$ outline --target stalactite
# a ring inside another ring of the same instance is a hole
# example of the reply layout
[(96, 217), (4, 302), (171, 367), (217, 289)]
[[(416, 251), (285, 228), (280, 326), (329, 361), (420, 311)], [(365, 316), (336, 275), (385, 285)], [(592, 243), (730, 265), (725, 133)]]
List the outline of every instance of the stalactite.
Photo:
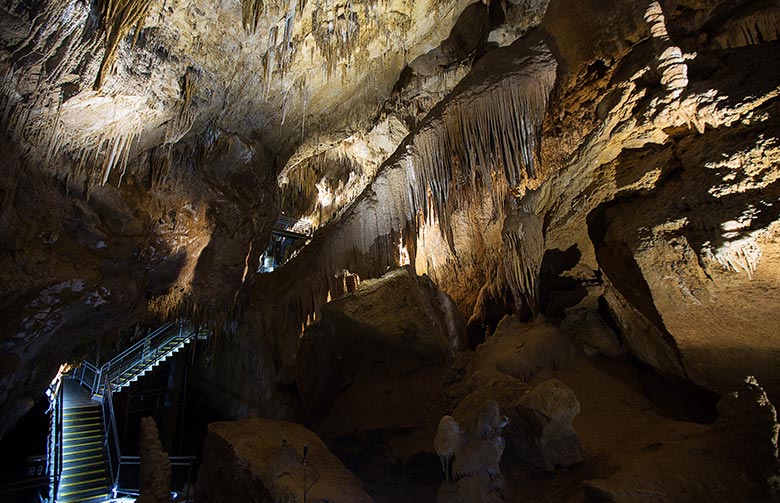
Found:
[(98, 90), (105, 84), (108, 74), (112, 72), (116, 61), (119, 44), (135, 26), (135, 37), (133, 43), (136, 41), (151, 6), (153, 0), (96, 0), (96, 4), (100, 14), (101, 22), (100, 32), (105, 39), (106, 49), (94, 85), (94, 90)]
[(171, 153), (169, 147), (158, 147), (152, 151), (149, 157), (150, 173), (150, 188), (154, 189), (161, 186), (167, 179), (169, 175), (171, 167)]
[[(325, 69), (326, 77), (330, 78), (339, 62), (350, 59), (359, 47), (363, 46), (380, 31), (387, 28), (380, 18), (380, 10), (376, 9), (377, 0), (367, 0), (332, 4), (326, 0), (318, 0), (312, 11), (312, 34), (319, 50), (325, 60)], [(363, 10), (359, 9), (362, 2)], [(402, 33), (404, 27), (400, 26)]]
[(262, 16), (264, 8), (264, 2), (261, 0), (242, 0), (242, 22), (244, 30), (250, 33), (254, 33)]
[(360, 183), (364, 173), (363, 167), (352, 156), (343, 145), (304, 160), (287, 170), (280, 176), (279, 182), (282, 194), (282, 209), (287, 215), (306, 218), (316, 225), (320, 225), (343, 209), (344, 205), (355, 198), (364, 187), (366, 183)]
[(449, 104), (442, 110), (440, 120), (421, 129), (413, 145), (413, 164), (417, 171), (410, 180), (409, 192), (414, 204), (414, 212), (421, 212), (426, 221), (432, 214), (440, 221), (445, 232), (450, 232), (449, 215), (456, 209), (468, 204), (484, 186), (490, 188), (494, 201), (494, 208), (501, 208), (509, 190), (537, 177), (538, 133), (545, 115), (547, 100), (555, 79), (555, 64), (536, 65), (532, 74), (508, 80), (502, 86), (495, 86), (475, 96), (466, 96)]
[(760, 246), (757, 245), (755, 237), (751, 236), (747, 236), (742, 238), (726, 242), (714, 250), (709, 242), (705, 243), (701, 251), (703, 257), (713, 262), (716, 262), (726, 269), (735, 272), (745, 272), (749, 279), (752, 279), (762, 255)]
[(544, 241), (540, 219), (527, 210), (519, 208), (513, 208), (506, 217), (502, 234), (502, 252), (503, 264), (508, 284), (517, 304), (517, 310), (528, 308), (535, 317), (539, 311), (539, 276), (544, 249)]
[(192, 104), (198, 88), (198, 77), (199, 73), (196, 69), (189, 67), (182, 79), (182, 93), (181, 98), (175, 107), (174, 112), (175, 116), (169, 123), (166, 129), (166, 139), (165, 143), (175, 143), (187, 134), (192, 126), (194, 119), (194, 113), (192, 109)]
[(269, 35), (268, 50), (265, 56), (264, 65), (263, 90), (263, 96), (264, 100), (267, 100), (270, 94), (270, 89), (275, 63), (275, 55), (278, 33), (278, 28), (275, 26), (270, 29)]

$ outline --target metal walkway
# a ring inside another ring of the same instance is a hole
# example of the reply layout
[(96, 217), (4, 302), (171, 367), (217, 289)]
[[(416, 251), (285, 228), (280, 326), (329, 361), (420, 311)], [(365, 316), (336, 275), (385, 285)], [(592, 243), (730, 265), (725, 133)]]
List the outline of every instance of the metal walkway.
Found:
[(283, 215), (280, 215), (272, 229), (272, 233), (281, 236), (289, 237), (294, 239), (311, 237), (313, 233), (313, 228), (311, 223), (305, 220), (300, 220)]
[[(123, 490), (117, 486), (120, 481), (120, 472), (123, 466), (138, 465), (138, 456), (121, 456), (112, 393), (119, 392), (162, 363), (197, 337), (206, 338), (206, 333), (200, 334), (184, 323), (167, 323), (98, 368), (85, 360), (79, 368), (60, 380), (59, 392), (55, 391), (51, 421), (48, 459), (50, 487), (50, 499), (55, 499), (57, 503), (91, 503), (104, 502), (117, 493), (138, 495), (131, 490)], [(172, 465), (181, 466), (191, 471), (194, 458), (189, 456), (171, 457)]]

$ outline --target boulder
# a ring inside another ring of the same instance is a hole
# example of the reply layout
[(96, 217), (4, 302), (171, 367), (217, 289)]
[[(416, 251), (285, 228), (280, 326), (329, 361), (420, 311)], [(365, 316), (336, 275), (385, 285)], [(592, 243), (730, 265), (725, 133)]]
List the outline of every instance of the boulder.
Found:
[(554, 326), (545, 324), (525, 324), (512, 317), (505, 316), (498, 325), (493, 335), (476, 348), (473, 366), (475, 371), (487, 368), (494, 368), (504, 373), (524, 381), (530, 381), (541, 368), (565, 368), (572, 364), (578, 353), (575, 346)]
[(583, 461), (584, 457), (580, 443), (572, 423), (573, 419), (580, 411), (580, 404), (572, 390), (558, 379), (551, 379), (541, 383), (521, 398), (514, 415), (515, 422), (511, 439), (514, 454), (524, 462), (541, 469), (551, 471), (558, 467), (566, 467)]
[(590, 348), (610, 358), (621, 359), (625, 358), (626, 352), (617, 335), (603, 320), (596, 312), (585, 308), (579, 308), (567, 311), (566, 316), (561, 323), (561, 331), (564, 335), (576, 338), (585, 344), (586, 351)]
[(297, 360), (298, 386), (306, 408), (311, 413), (316, 413), (332, 402), (337, 392), (346, 388), (354, 381), (354, 374), (369, 364), (386, 366), (391, 378), (402, 376), (421, 367), (442, 367), (452, 360), (453, 350), (462, 346), (465, 335), (465, 324), (450, 298), (442, 292), (425, 276), (417, 277), (409, 267), (393, 270), (381, 278), (362, 282), (354, 293), (330, 303), (323, 308), (319, 323), (307, 329), (300, 343)]
[(331, 453), (319, 437), (302, 425), (285, 421), (259, 418), (249, 418), (237, 421), (213, 423), (209, 425), (197, 486), (197, 498), (202, 503), (234, 501), (265, 503), (368, 503), (373, 501), (362, 487), (362, 483)]

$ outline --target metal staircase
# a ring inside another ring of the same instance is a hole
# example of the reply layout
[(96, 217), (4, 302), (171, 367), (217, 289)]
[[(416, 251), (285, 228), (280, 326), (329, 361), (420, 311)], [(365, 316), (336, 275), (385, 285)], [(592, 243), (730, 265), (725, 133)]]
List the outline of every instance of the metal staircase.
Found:
[[(197, 337), (206, 338), (207, 334), (197, 332), (186, 323), (167, 323), (98, 368), (85, 360), (78, 369), (61, 379), (53, 395), (48, 459), (50, 487), (50, 500), (59, 503), (93, 503), (106, 501), (110, 495), (138, 493), (118, 487), (122, 466), (138, 465), (138, 457), (121, 455), (112, 395), (127, 387), (180, 350)], [(193, 457), (170, 457), (172, 464), (191, 470)]]
[(88, 392), (81, 387), (78, 382), (67, 378), (62, 384), (62, 436), (60, 445), (62, 464), (56, 500), (59, 503), (81, 503), (105, 501), (109, 494), (109, 471), (107, 465), (107, 455), (104, 440), (105, 434), (100, 403), (92, 400)]
[(92, 379), (91, 385), (85, 384), (95, 392), (93, 398), (102, 399), (103, 391), (99, 384), (105, 380), (110, 384), (112, 392), (118, 393), (161, 364), (184, 347), (198, 335), (192, 328), (182, 323), (167, 323), (151, 333), (133, 345), (98, 368), (86, 361), (77, 372), (81, 373), (81, 381), (87, 383)]

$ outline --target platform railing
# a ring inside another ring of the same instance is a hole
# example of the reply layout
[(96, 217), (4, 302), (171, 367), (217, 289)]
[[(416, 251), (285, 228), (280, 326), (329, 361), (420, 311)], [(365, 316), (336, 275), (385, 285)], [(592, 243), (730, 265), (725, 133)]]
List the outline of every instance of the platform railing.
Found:
[(305, 220), (301, 220), (290, 217), (284, 215), (280, 215), (275, 224), (273, 230), (280, 231), (284, 231), (305, 236), (311, 236), (313, 233), (313, 227), (311, 223)]
[(103, 383), (101, 391), (103, 398), (101, 408), (103, 418), (104, 432), (104, 444), (112, 483), (112, 487), (116, 487), (119, 479), (121, 464), (121, 453), (114, 406), (113, 405), (113, 394), (107, 374), (103, 376)]

